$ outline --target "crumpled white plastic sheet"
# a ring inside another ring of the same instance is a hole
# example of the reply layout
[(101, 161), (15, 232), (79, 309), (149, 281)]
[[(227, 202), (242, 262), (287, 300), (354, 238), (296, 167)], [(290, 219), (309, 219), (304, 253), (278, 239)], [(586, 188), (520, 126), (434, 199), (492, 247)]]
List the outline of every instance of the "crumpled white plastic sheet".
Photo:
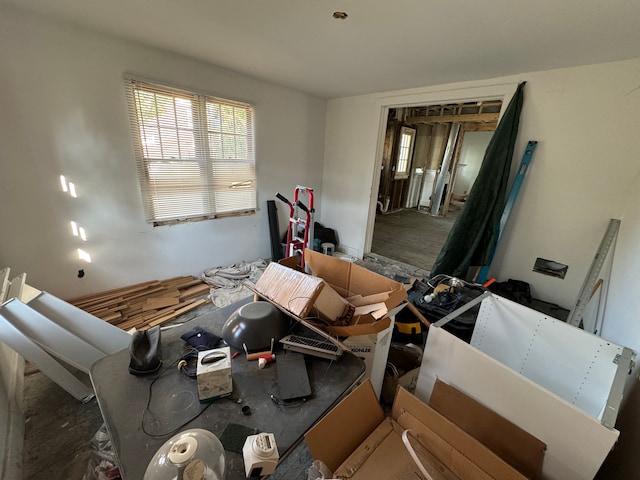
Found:
[(260, 259), (249, 263), (243, 261), (239, 263), (223, 267), (215, 267), (205, 270), (202, 275), (202, 280), (206, 283), (215, 287), (210, 290), (209, 297), (214, 305), (221, 308), (253, 295), (253, 292), (243, 285), (244, 281), (248, 280), (254, 283), (258, 280), (266, 268), (267, 264), (264, 260)]

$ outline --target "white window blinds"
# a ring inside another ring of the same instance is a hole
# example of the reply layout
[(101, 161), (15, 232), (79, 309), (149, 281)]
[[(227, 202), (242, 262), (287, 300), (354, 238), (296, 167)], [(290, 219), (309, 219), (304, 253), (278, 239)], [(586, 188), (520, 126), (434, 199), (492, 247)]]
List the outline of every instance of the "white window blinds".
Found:
[(250, 213), (256, 210), (256, 186), (253, 132), (253, 108), (249, 105), (127, 78), (125, 79), (130, 121), (146, 220), (157, 225), (184, 220), (214, 218), (218, 216)]

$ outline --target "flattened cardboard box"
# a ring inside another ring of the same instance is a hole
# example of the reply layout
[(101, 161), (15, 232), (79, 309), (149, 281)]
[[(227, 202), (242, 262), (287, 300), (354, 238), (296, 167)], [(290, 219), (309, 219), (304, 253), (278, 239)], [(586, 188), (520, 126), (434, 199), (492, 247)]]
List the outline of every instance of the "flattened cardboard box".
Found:
[[(403, 430), (409, 430), (410, 442), (425, 469), (436, 480), (458, 478), (464, 480), (523, 480), (527, 478), (540, 478), (535, 472), (541, 472), (545, 444), (510, 423), (497, 431), (482, 432), (492, 445), (507, 446), (519, 456), (519, 467), (512, 465), (458, 425), (400, 387), (397, 391), (391, 417), (386, 417), (376, 398), (370, 382), (366, 381), (356, 389), (304, 435), (314, 459), (323, 461), (336, 477), (353, 480), (403, 478), (424, 478), (401, 440)], [(498, 415), (478, 404), (474, 407), (477, 414), (495, 419)], [(457, 407), (465, 408), (467, 401), (474, 401), (461, 392), (455, 391), (460, 395), (456, 397)]]
[(388, 316), (394, 308), (402, 304), (407, 298), (407, 293), (402, 284), (377, 274), (355, 264), (310, 250), (305, 250), (305, 259), (313, 275), (308, 275), (294, 269), (291, 259), (284, 259), (281, 264), (271, 263), (253, 288), (256, 293), (295, 317), (303, 320), (309, 316), (317, 316), (330, 324), (321, 328), (330, 335), (345, 337), (378, 333), (389, 327), (391, 320)]

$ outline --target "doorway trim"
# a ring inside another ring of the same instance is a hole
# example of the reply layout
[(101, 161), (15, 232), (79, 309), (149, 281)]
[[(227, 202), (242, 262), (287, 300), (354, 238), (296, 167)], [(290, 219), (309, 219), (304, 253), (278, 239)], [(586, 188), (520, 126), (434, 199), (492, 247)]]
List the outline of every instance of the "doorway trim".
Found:
[(454, 88), (414, 93), (396, 94), (380, 97), (377, 102), (380, 112), (374, 171), (372, 181), (366, 232), (363, 254), (371, 252), (375, 222), (377, 201), (381, 171), (387, 120), (390, 109), (397, 108), (423, 106), (450, 103), (459, 103), (475, 101), (503, 100), (499, 116), (499, 121), (516, 91), (518, 85), (517, 81), (500, 84), (462, 88)]

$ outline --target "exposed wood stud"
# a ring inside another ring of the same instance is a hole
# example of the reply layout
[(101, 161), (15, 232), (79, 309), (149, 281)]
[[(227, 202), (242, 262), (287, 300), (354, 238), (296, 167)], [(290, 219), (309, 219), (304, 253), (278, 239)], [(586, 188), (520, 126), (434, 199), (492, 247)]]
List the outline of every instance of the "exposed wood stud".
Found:
[(500, 113), (483, 113), (481, 114), (476, 114), (442, 115), (438, 116), (432, 115), (409, 117), (405, 123), (412, 124), (447, 123), (452, 122), (460, 123), (465, 122), (478, 122), (482, 123), (497, 122)]

